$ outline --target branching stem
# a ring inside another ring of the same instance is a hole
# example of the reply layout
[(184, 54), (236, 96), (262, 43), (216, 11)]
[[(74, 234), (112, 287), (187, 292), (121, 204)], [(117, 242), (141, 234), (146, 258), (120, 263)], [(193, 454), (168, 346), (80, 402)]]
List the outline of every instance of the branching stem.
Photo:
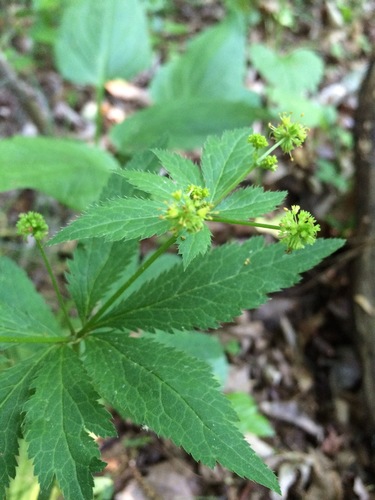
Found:
[(148, 259), (144, 261), (133, 275), (113, 294), (91, 318), (82, 329), (78, 332), (77, 337), (79, 338), (83, 336), (95, 326), (97, 325), (99, 319), (115, 302), (158, 258), (160, 256), (170, 247), (174, 244), (176, 240), (176, 236), (172, 236), (155, 251)]

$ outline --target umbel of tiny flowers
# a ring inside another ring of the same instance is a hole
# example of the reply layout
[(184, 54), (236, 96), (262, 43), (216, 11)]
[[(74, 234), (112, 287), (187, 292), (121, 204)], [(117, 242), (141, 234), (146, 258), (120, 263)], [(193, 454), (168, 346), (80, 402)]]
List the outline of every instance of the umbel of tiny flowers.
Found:
[(29, 212), (20, 214), (18, 221), (16, 225), (18, 234), (26, 238), (31, 235), (36, 239), (34, 240), (40, 241), (47, 235), (48, 231), (48, 226), (44, 218), (40, 213), (29, 211)]
[(171, 221), (171, 231), (177, 235), (178, 234), (185, 230), (190, 233), (198, 232), (203, 228), (204, 220), (210, 219), (209, 213), (213, 206), (206, 199), (210, 194), (208, 189), (193, 185), (189, 185), (186, 190), (186, 192), (179, 190), (173, 193), (172, 196), (175, 201), (168, 205), (166, 212), (160, 217)]
[(308, 128), (297, 122), (292, 122), (290, 114), (283, 113), (280, 117), (281, 122), (278, 126), (274, 126), (270, 123), (269, 127), (273, 136), (276, 141), (280, 146), (283, 152), (291, 155), (291, 152), (297, 147), (301, 146), (305, 140), (308, 132)]
[(286, 208), (284, 209), (286, 212), (279, 224), (279, 237), (282, 243), (286, 245), (288, 252), (299, 249), (304, 248), (305, 245), (310, 245), (315, 242), (317, 233), (321, 227), (317, 224), (315, 219), (308, 211), (300, 210), (300, 206), (296, 205), (293, 205), (290, 210)]

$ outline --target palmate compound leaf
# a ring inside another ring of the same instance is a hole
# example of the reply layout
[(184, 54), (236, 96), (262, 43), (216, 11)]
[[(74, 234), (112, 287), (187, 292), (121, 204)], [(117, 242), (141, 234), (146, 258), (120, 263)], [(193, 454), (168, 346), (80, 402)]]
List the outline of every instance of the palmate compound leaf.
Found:
[(252, 130), (248, 129), (238, 129), (224, 132), (221, 136), (210, 136), (205, 143), (201, 161), (202, 173), (205, 180), (205, 186), (210, 190), (210, 201), (214, 202), (218, 202), (227, 194), (230, 188), (234, 189), (245, 173), (250, 170), (254, 160), (253, 156), (254, 150), (253, 146), (248, 143), (247, 139)]
[(49, 245), (59, 243), (70, 240), (105, 236), (107, 241), (112, 241), (137, 239), (141, 239), (165, 233), (169, 228), (169, 222), (161, 219), (160, 216), (165, 209), (165, 204), (148, 199), (128, 198), (117, 198), (112, 200), (92, 206), (80, 217), (64, 228), (48, 242)]
[(91, 473), (100, 471), (104, 465), (100, 460), (98, 447), (88, 433), (91, 432), (99, 436), (114, 436), (115, 432), (110, 420), (110, 414), (96, 401), (100, 398), (93, 388), (87, 374), (78, 357), (70, 347), (62, 346), (49, 351), (48, 358), (44, 360), (32, 385), (35, 392), (23, 407), (26, 414), (24, 425), (24, 436), (28, 444), (28, 456), (33, 459), (35, 473), (38, 477), (42, 492), (47, 491), (55, 477), (65, 499), (87, 500), (92, 498), (93, 479)]
[(38, 352), (31, 357), (0, 373), (0, 420), (1, 424), (0, 429), (0, 498), (5, 498), (5, 489), (9, 483), (9, 479), (15, 477), (16, 467), (16, 457), (18, 453), (18, 439), (21, 435), (22, 416), (23, 406), (29, 395), (29, 388), (38, 365), (48, 352), (48, 350), (38, 348)]
[(75, 303), (80, 317), (82, 321), (86, 320), (99, 300), (103, 298), (112, 285), (124, 271), (132, 259), (137, 253), (138, 244), (135, 240), (124, 242), (108, 242), (102, 239), (94, 238), (83, 242), (78, 246), (74, 253), (73, 258), (68, 263), (69, 271), (67, 278), (69, 283), (68, 288), (71, 295)]
[(227, 244), (217, 248), (200, 258), (196, 258), (185, 272), (182, 263), (174, 266), (168, 271), (145, 285), (115, 307), (99, 321), (98, 325), (128, 329), (161, 330), (199, 328), (204, 329), (217, 327), (220, 323), (230, 321), (244, 309), (255, 308), (266, 301), (266, 294), (288, 287), (299, 281), (301, 273), (313, 267), (344, 244), (344, 240), (332, 239), (318, 239), (315, 244), (289, 254), (285, 252), (285, 247), (281, 243), (266, 246), (263, 237), (253, 237), (243, 244)]
[(158, 434), (171, 439), (191, 454), (194, 459), (212, 467), (218, 462), (240, 475), (260, 483), (275, 491), (279, 491), (277, 480), (271, 471), (252, 450), (236, 427), (236, 416), (225, 397), (219, 390), (218, 385), (206, 364), (183, 353), (162, 345), (148, 338), (130, 338), (126, 334), (110, 333), (90, 336), (87, 341), (84, 363), (95, 385), (102, 396), (115, 408), (126, 417), (130, 417), (134, 422), (148, 426)]

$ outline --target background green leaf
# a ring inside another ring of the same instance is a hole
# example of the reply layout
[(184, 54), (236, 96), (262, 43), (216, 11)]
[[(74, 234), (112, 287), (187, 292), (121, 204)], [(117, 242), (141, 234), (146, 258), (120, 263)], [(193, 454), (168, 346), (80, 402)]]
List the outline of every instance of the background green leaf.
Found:
[(323, 76), (324, 66), (323, 60), (313, 51), (306, 49), (297, 49), (286, 54), (280, 54), (262, 44), (253, 44), (250, 49), (250, 54), (251, 60), (254, 66), (268, 83), (278, 89), (295, 95), (307, 92), (315, 92)]
[(100, 460), (98, 447), (88, 433), (91, 432), (99, 436), (115, 436), (114, 428), (110, 422), (110, 414), (96, 402), (100, 398), (93, 389), (86, 372), (77, 356), (70, 347), (62, 346), (50, 351), (48, 359), (44, 360), (32, 385), (35, 391), (24, 407), (26, 414), (24, 425), (29, 457), (33, 459), (35, 473), (38, 477), (42, 493), (49, 489), (55, 477), (65, 498), (80, 500), (86, 500), (92, 498), (93, 479), (91, 473), (100, 471), (104, 465)]
[(247, 97), (251, 99), (251, 93), (245, 89), (244, 82), (246, 67), (246, 30), (241, 16), (233, 15), (213, 27), (207, 29), (192, 40), (184, 54), (178, 56), (161, 68), (151, 84), (151, 95), (156, 103), (166, 103), (171, 101), (198, 98), (209, 100), (219, 99), (246, 102)]
[[(276, 478), (245, 441), (235, 425), (236, 416), (225, 397), (220, 391), (206, 364), (183, 353), (172, 349), (146, 338), (131, 338), (123, 334), (115, 334), (93, 335), (88, 338), (85, 365), (101, 395), (115, 408), (138, 424), (145, 424), (159, 434), (172, 439), (176, 444), (184, 447), (194, 458), (211, 467), (218, 461), (238, 474), (260, 483), (278, 492), (279, 489)], [(122, 383), (119, 390), (118, 383), (121, 379)], [(112, 377), (106, 375), (110, 370)]]
[(242, 392), (235, 392), (227, 395), (227, 396), (230, 401), (239, 418), (238, 426), (241, 432), (244, 434), (248, 433), (263, 437), (272, 436), (275, 434), (273, 429), (268, 419), (261, 414), (254, 399), (249, 394)]
[(76, 210), (82, 210), (91, 202), (97, 199), (111, 172), (117, 170), (119, 166), (112, 156), (96, 147), (70, 140), (39, 137), (32, 138), (22, 137), (16, 137), (0, 141), (0, 155), (1, 159), (0, 172), (0, 191), (4, 191), (21, 188), (30, 188), (39, 190)]
[(90, 84), (98, 87), (103, 85), (108, 80), (119, 77), (129, 79), (150, 65), (151, 56), (150, 43), (145, 15), (141, 0), (80, 0), (73, 3), (65, 10), (57, 40), (55, 53), (58, 69), (65, 78), (77, 84)]
[(208, 100), (200, 98), (189, 98), (158, 104), (136, 113), (111, 129), (110, 137), (114, 145), (121, 151), (125, 153), (131, 153), (151, 145), (163, 135), (167, 135), (169, 140), (168, 144), (170, 148), (178, 148), (190, 150), (201, 146), (208, 135), (221, 133), (225, 130), (248, 126), (256, 120), (268, 118), (270, 114), (260, 108), (259, 98), (255, 98), (253, 103), (239, 101), (219, 100)]
[(158, 330), (154, 333), (143, 333), (142, 336), (146, 336), (164, 345), (180, 350), (193, 357), (206, 362), (210, 367), (213, 374), (223, 387), (225, 383), (228, 375), (228, 363), (222, 345), (216, 336), (207, 333), (203, 333), (195, 331), (173, 331), (173, 333), (169, 333)]
[[(61, 329), (56, 319), (40, 294), (37, 293), (32, 282), (29, 279), (25, 272), (10, 259), (4, 256), (0, 258), (0, 335), (15, 337), (29, 336), (30, 335), (44, 337), (59, 336), (63, 335)], [(2, 349), (10, 345), (1, 344)]]

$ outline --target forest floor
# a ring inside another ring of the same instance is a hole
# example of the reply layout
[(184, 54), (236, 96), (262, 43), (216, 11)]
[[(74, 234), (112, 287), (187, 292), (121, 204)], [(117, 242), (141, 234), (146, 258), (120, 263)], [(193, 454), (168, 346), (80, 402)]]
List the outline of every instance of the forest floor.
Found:
[[(369, 57), (371, 44), (375, 42), (374, 7), (370, 2), (359, 2), (361, 9), (353, 8), (348, 20), (337, 6), (351, 2), (312, 2), (310, 15), (298, 18), (290, 7), (290, 21), (282, 21), (279, 1), (258, 1), (258, 11), (262, 16), (249, 36), (249, 41), (269, 42), (275, 28), (279, 33), (279, 47), (309, 47), (318, 50), (326, 64), (324, 80), (319, 89), (320, 101), (334, 104), (338, 113), (338, 134), (329, 136), (313, 131), (314, 152), (308, 147), (297, 154), (293, 162), (284, 158), (277, 173), (264, 178), (266, 188), (288, 190), (290, 204), (297, 203), (314, 213), (322, 227), (322, 236), (341, 236), (349, 241), (344, 249), (304, 276), (303, 281), (292, 289), (275, 294), (270, 301), (255, 311), (246, 311), (232, 324), (223, 325), (217, 334), (225, 345), (237, 347), (226, 352), (230, 368), (226, 389), (249, 393), (255, 398), (260, 410), (269, 420), (274, 430), (273, 437), (246, 436), (254, 449), (278, 475), (285, 499), (344, 500), (375, 498), (375, 429), (367, 429), (368, 417), (362, 400), (361, 385), (362, 367), (356, 351), (351, 289), (352, 238), (354, 233), (353, 162), (352, 131), (357, 91)], [(104, 460), (109, 463), (103, 474), (112, 478), (116, 500), (145, 499), (192, 499), (265, 500), (281, 498), (258, 485), (234, 476), (219, 466), (212, 470), (195, 462), (185, 453), (171, 443), (114, 416), (120, 437), (100, 443)], [(7, 253), (26, 266), (37, 287), (53, 303), (52, 290), (33, 253), (20, 247), (19, 241), (7, 234), (7, 228), (14, 224), (19, 212), (47, 205), (56, 229), (64, 224), (72, 213), (52, 200), (30, 190), (1, 194), (2, 211), (0, 225), (3, 244)], [(69, 128), (70, 136), (91, 137), (92, 125), (87, 116), (93, 101), (91, 89), (77, 88), (74, 107), (63, 99), (71, 89), (52, 68), (44, 68), (35, 75), (49, 102), (55, 99), (54, 120), (63, 128)], [(170, 21), (183, 24), (191, 35), (218, 21), (224, 10), (215, 2), (177, 2)], [(0, 93), (0, 137), (8, 137), (18, 134), (32, 135), (37, 132), (12, 92), (5, 90)], [(147, 102), (147, 86), (142, 78), (132, 84), (131, 92), (120, 99), (108, 88), (103, 112), (108, 125), (121, 117), (125, 107), (127, 114)], [(213, 227), (216, 245), (233, 238), (244, 239), (255, 233), (249, 228), (228, 228), (216, 223)], [(317, 157), (334, 161), (338, 171), (329, 177), (317, 173)], [(64, 257), (71, 255), (72, 247), (66, 244), (53, 255), (62, 280), (65, 268)], [(262, 81), (253, 69), (249, 69), (248, 87), (262, 93)], [(170, 35), (163, 43), (183, 43), (180, 35)], [(153, 247), (154, 240), (145, 243), (145, 250)], [(301, 2), (283, 2), (287, 5)]]

